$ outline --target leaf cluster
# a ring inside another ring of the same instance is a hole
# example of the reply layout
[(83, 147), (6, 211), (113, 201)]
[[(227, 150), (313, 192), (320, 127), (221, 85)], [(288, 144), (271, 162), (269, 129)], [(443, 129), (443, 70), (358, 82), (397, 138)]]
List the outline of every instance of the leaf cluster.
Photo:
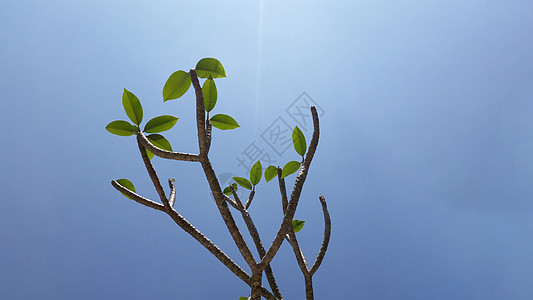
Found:
[[(222, 192), (227, 195), (232, 195), (231, 185), (236, 192), (239, 186), (249, 190), (255, 190), (256, 185), (259, 183), (262, 177), (262, 166), (259, 159), (250, 169), (249, 179), (244, 177), (231, 177), (235, 182), (226, 187)], [(292, 135), (293, 146), (297, 154), (299, 154), (302, 158), (302, 162), (307, 149), (307, 145), (305, 137), (301, 130), (295, 125)], [(289, 161), (283, 166), (281, 177), (282, 179), (294, 173), (299, 170), (301, 166), (301, 162), (295, 161)], [(277, 176), (277, 166), (271, 165), (265, 169), (264, 173), (265, 181), (268, 182)], [(293, 220), (292, 225), (294, 232), (298, 232), (303, 228), (305, 221), (297, 220)]]
[[(204, 108), (208, 113), (213, 110), (217, 102), (218, 94), (214, 78), (222, 78), (226, 77), (225, 71), (222, 65), (217, 59), (211, 58), (204, 58), (198, 62), (195, 69), (198, 77), (206, 79), (202, 87), (202, 91), (204, 102)], [(177, 99), (184, 95), (189, 89), (191, 85), (191, 77), (190, 73), (180, 70), (173, 73), (168, 79), (163, 88), (163, 100), (165, 101)], [(209, 120), (212, 126), (221, 130), (228, 130), (240, 127), (238, 123), (230, 116), (225, 114), (218, 114), (211, 117)]]
[[(139, 99), (135, 94), (125, 88), (122, 97), (122, 102), (124, 110), (127, 116), (132, 123), (124, 120), (118, 120), (110, 122), (106, 127), (106, 130), (113, 134), (121, 136), (130, 136), (141, 132), (140, 126), (143, 119), (143, 108)], [(205, 109), (208, 113), (213, 110), (217, 102), (217, 88), (213, 79), (226, 77), (225, 71), (221, 63), (217, 60), (213, 58), (204, 58), (197, 63), (196, 68), (197, 75), (201, 78), (206, 78), (202, 88)], [(142, 132), (152, 133), (146, 137), (157, 147), (164, 150), (172, 151), (171, 143), (164, 136), (157, 134), (171, 129), (177, 122), (179, 118), (169, 115), (162, 115), (151, 119), (146, 124)], [(188, 91), (191, 85), (191, 74), (182, 70), (179, 70), (170, 75), (163, 88), (163, 102), (180, 98)], [(241, 126), (231, 116), (224, 114), (216, 114), (209, 119), (211, 125), (218, 129), (225, 130), (234, 129)], [(152, 159), (154, 155), (147, 150), (148, 158)]]

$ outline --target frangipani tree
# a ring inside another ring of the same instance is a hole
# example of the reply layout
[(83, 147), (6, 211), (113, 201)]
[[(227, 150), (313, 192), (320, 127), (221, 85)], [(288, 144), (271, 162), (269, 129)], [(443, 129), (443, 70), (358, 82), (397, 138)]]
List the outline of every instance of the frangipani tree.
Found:
[[(298, 264), (305, 280), (306, 299), (313, 299), (312, 277), (319, 267), (327, 250), (331, 229), (331, 223), (325, 199), (322, 195), (319, 196), (324, 216), (325, 227), (322, 245), (313, 264), (309, 266), (299, 245), (296, 233), (302, 229), (305, 222), (293, 219), (298, 205), (302, 189), (318, 144), (319, 136), (319, 118), (315, 107), (311, 107), (313, 123), (313, 131), (309, 146), (302, 131), (295, 125), (292, 135), (293, 147), (302, 160), (288, 162), (283, 167), (270, 165), (264, 169), (260, 161), (255, 162), (248, 177), (233, 177), (234, 182), (225, 187), (221, 186), (210, 161), (209, 152), (212, 139), (212, 128), (223, 130), (231, 130), (239, 127), (238, 121), (226, 114), (210, 115), (217, 103), (217, 91), (215, 79), (227, 77), (221, 63), (213, 58), (204, 58), (197, 63), (196, 67), (187, 72), (182, 70), (172, 73), (163, 88), (163, 101), (178, 99), (186, 93), (192, 84), (196, 98), (196, 123), (199, 150), (197, 154), (174, 152), (170, 142), (159, 133), (172, 129), (179, 119), (170, 115), (163, 115), (152, 118), (142, 127), (143, 109), (138, 98), (131, 92), (125, 89), (122, 98), (122, 103), (127, 116), (132, 123), (122, 120), (110, 122), (106, 127), (109, 132), (121, 136), (135, 136), (141, 157), (151, 180), (160, 198), (158, 202), (146, 198), (138, 194), (132, 182), (126, 179), (112, 180), (112, 185), (126, 197), (148, 207), (161, 211), (171, 217), (175, 223), (203, 246), (233, 273), (251, 288), (250, 296), (238, 299), (260, 299), (279, 300), (283, 299), (270, 264), (283, 242), (287, 240), (294, 252)], [(175, 207), (176, 191), (174, 179), (168, 179), (169, 191), (167, 195), (151, 160), (155, 156), (171, 160), (196, 162), (201, 165), (222, 219), (239, 251), (249, 268), (249, 273), (245, 271), (209, 239), (182, 216)], [(264, 176), (266, 183), (277, 177), (284, 217), (270, 246), (265, 248), (248, 210), (251, 205), (258, 185)], [(240, 213), (256, 249), (259, 259), (255, 259), (232, 215), (230, 207)], [(290, 196), (287, 192), (286, 179), (296, 173)], [(241, 199), (236, 192), (240, 187), (250, 191), (247, 199)], [(262, 285), (263, 272), (267, 279), (270, 290)], [(199, 78), (205, 79), (201, 87)]]

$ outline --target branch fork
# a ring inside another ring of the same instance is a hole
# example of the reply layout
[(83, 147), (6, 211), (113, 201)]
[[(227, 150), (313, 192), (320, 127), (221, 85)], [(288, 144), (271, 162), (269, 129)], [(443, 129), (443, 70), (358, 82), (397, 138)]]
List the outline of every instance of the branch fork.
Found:
[[(307, 174), (318, 144), (319, 134), (319, 120), (315, 106), (311, 107), (314, 128), (312, 138), (294, 183), (290, 197), (288, 198), (284, 179), (281, 175), (281, 168), (278, 167), (278, 180), (281, 197), (282, 209), (284, 215), (276, 235), (266, 251), (248, 210), (256, 193), (253, 188), (244, 204), (230, 184), (233, 199), (223, 193), (219, 182), (212, 167), (208, 154), (212, 139), (211, 124), (205, 112), (203, 94), (195, 69), (191, 69), (189, 73), (196, 97), (196, 117), (199, 153), (194, 154), (166, 151), (152, 144), (142, 132), (137, 132), (137, 144), (146, 169), (159, 196), (160, 203), (153, 201), (127, 189), (114, 179), (111, 184), (119, 191), (131, 199), (142, 205), (164, 212), (172, 218), (175, 223), (195, 239), (210, 252), (233, 273), (251, 287), (251, 294), (249, 299), (257, 300), (263, 297), (270, 300), (282, 300), (283, 298), (277, 284), (270, 264), (285, 239), (289, 242), (305, 280), (306, 294), (306, 300), (313, 299), (312, 277), (319, 267), (323, 259), (328, 246), (331, 233), (331, 222), (325, 199), (322, 195), (319, 196), (324, 216), (325, 228), (322, 245), (313, 265), (309, 268), (304, 255), (299, 246), (296, 235), (292, 227), (292, 223)], [(155, 155), (162, 158), (181, 161), (199, 162), (203, 169), (220, 214), (235, 244), (251, 271), (251, 276), (247, 273), (210, 240), (174, 209), (176, 197), (176, 188), (174, 179), (167, 180), (171, 192), (167, 197), (156, 171), (146, 153), (146, 149)], [(229, 208), (228, 204), (240, 213), (253, 240), (258, 256), (256, 260), (238, 228)], [(264, 271), (271, 291), (262, 286), (262, 275)]]

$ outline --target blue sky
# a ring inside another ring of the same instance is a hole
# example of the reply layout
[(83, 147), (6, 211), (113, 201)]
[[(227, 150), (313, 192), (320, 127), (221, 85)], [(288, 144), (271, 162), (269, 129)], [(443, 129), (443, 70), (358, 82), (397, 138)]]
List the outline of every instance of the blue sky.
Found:
[[(103, 129), (109, 121), (126, 118), (120, 103), (124, 87), (136, 94), (144, 105), (145, 119), (162, 114), (173, 114), (181, 119), (167, 135), (175, 150), (195, 152), (193, 95), (190, 91), (183, 99), (162, 103), (162, 85), (173, 71), (191, 68), (203, 57), (217, 57), (224, 65), (228, 78), (217, 80), (219, 99), (215, 112), (232, 114), (242, 127), (230, 132), (215, 131), (211, 158), (217, 172), (245, 175), (236, 159), (252, 142), (273, 153), (260, 135), (279, 117), (295, 125), (286, 110), (304, 91), (323, 109), (321, 141), (295, 218), (308, 221), (299, 236), (308, 260), (312, 260), (320, 245), (323, 224), (317, 194), (325, 194), (333, 221), (331, 246), (314, 280), (316, 299), (531, 299), (533, 295), (533, 196), (533, 119), (532, 1), (235, 1), (230, 4), (218, 1), (4, 1), (0, 5), (0, 123), (4, 142), (0, 150), (0, 294), (9, 299), (208, 299), (236, 299), (250, 292), (244, 284), (163, 214), (125, 199), (109, 185), (112, 179), (130, 178), (142, 195), (156, 199), (132, 138), (115, 137)], [(154, 160), (162, 178), (175, 177), (179, 194), (175, 208), (244, 267), (212, 201), (199, 165)], [(261, 184), (251, 210), (265, 244), (269, 244), (282, 217), (274, 183)], [(272, 264), (286, 299), (304, 299), (303, 282), (292, 253), (285, 244)], [(291, 150), (275, 157), (280, 163), (298, 158)]]

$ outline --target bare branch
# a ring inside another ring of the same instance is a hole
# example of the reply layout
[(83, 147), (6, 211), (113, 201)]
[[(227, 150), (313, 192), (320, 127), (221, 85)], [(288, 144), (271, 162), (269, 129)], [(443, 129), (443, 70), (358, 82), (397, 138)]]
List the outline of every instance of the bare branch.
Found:
[(305, 281), (306, 299), (308, 300), (312, 300), (314, 299), (313, 286), (312, 280), (312, 276), (309, 275), (304, 277)]
[(255, 194), (255, 190), (251, 190), (247, 200), (244, 206), (247, 211), (250, 206), (252, 201)]
[(307, 263), (304, 255), (300, 247), (299, 246), (296, 235), (293, 228), (291, 226), (286, 237), (287, 240), (290, 244), (292, 248), (302, 273), (303, 273), (304, 277), (308, 274), (309, 271)]
[[(304, 255), (299, 246), (296, 235), (293, 228), (291, 223), (291, 228), (287, 229), (288, 233), (285, 237), (290, 244), (293, 249), (298, 264), (304, 276), (306, 276), (308, 272), (308, 266)], [(288, 204), (285, 181), (282, 177), (282, 170), (279, 166), (277, 169), (278, 179), (282, 201), (283, 214), (284, 212), (285, 214)]]
[(224, 199), (233, 207), (237, 210), (239, 210), (239, 207), (238, 207), (236, 202), (232, 199), (226, 195), (224, 195)]
[(190, 75), (192, 84), (195, 90), (196, 100), (196, 113), (197, 129), (199, 146), (200, 156), (207, 156), (206, 130), (206, 126), (205, 121), (206, 121), (205, 112), (204, 102), (202, 89), (200, 86), (198, 78), (195, 69), (190, 69)]
[(311, 276), (316, 272), (320, 265), (324, 257), (328, 247), (331, 234), (331, 221), (329, 213), (327, 207), (325, 199), (321, 194), (319, 197), (321, 203), (324, 216), (325, 228), (323, 241), (316, 260), (313, 265), (309, 273)]
[(212, 137), (212, 127), (211, 123), (209, 119), (209, 113), (207, 113), (206, 126), (206, 150), (208, 153), (210, 148)]
[(155, 202), (141, 196), (135, 193), (124, 187), (119, 183), (115, 180), (114, 179), (111, 183), (118, 191), (126, 195), (131, 199), (143, 205), (156, 209), (156, 210), (165, 211), (165, 209), (164, 205)]
[(231, 190), (234, 197), (237, 208), (241, 213), (244, 211), (244, 207), (233, 186), (234, 185), (231, 185), (229, 186)]
[(153, 145), (146, 137), (142, 132), (138, 132), (136, 136), (140, 137), (140, 141), (142, 145), (155, 155), (159, 157), (173, 160), (186, 161), (201, 161), (198, 155), (186, 153), (174, 152), (169, 151), (161, 149)]
[(265, 256), (260, 263), (260, 267), (264, 268), (274, 257), (282, 243), (288, 228), (290, 226), (296, 210), (301, 192), (312, 160), (318, 144), (319, 134), (319, 123), (318, 114), (315, 107), (311, 105), (311, 114), (312, 112), (314, 130), (310, 144), (308, 148), (307, 153), (301, 167), (294, 184), (293, 190), (281, 225), (275, 238)]
[(281, 196), (283, 213), (285, 214), (286, 210), (287, 210), (288, 202), (286, 188), (285, 181), (283, 177), (282, 179), (282, 171), (281, 167), (278, 166), (277, 171), (278, 176), (278, 180), (280, 191)]
[(283, 298), (274, 296), (271, 292), (267, 290), (262, 286), (261, 287), (261, 295), (267, 299), (270, 300), (283, 300)]
[(222, 218), (235, 243), (241, 254), (251, 269), (255, 268), (257, 263), (254, 258), (239, 229), (237, 226), (228, 206), (218, 180), (210, 162), (207, 152), (206, 143), (205, 120), (205, 110), (202, 90), (195, 70), (191, 68), (190, 73), (192, 83), (195, 90), (196, 98), (196, 116), (198, 136), (200, 154), (199, 155), (203, 170), (213, 195)]
[(158, 176), (146, 152), (146, 150), (143, 145), (142, 145), (140, 136), (138, 134), (137, 139), (138, 147), (143, 161), (149, 175), (158, 194), (161, 200), (165, 207), (169, 208), (170, 207), (168, 199), (166, 197), (165, 193), (161, 184)]
[[(260, 236), (257, 229), (254, 224), (252, 219), (246, 208), (243, 206), (241, 201), (232, 185), (229, 186), (232, 192), (239, 211), (240, 211), (243, 218), (250, 234), (255, 245), (260, 258), (261, 259), (263, 258), (266, 252), (262, 244)], [(264, 268), (267, 279), (274, 295), (279, 298), (282, 298), (281, 292), (280, 292), (278, 287), (272, 270), (270, 264)], [(250, 194), (253, 198), (253, 190)]]
[(175, 180), (171, 178), (169, 178), (168, 183), (169, 181), (169, 185), (171, 192), (170, 190), (169, 201), (169, 206), (172, 207), (173, 207), (175, 202), (176, 196), (176, 190), (174, 182)]
[(249, 298), (251, 300), (260, 300), (261, 298), (261, 293), (262, 271), (260, 270), (253, 270), (252, 272), (252, 276), (251, 280), (252, 280), (251, 290), (251, 294)]
[(221, 189), (217, 178), (211, 164), (206, 155), (203, 161), (201, 162), (213, 196), (215, 200), (220, 213), (232, 237), (242, 256), (251, 268), (257, 264), (251, 252), (241, 234), (230, 211)]

